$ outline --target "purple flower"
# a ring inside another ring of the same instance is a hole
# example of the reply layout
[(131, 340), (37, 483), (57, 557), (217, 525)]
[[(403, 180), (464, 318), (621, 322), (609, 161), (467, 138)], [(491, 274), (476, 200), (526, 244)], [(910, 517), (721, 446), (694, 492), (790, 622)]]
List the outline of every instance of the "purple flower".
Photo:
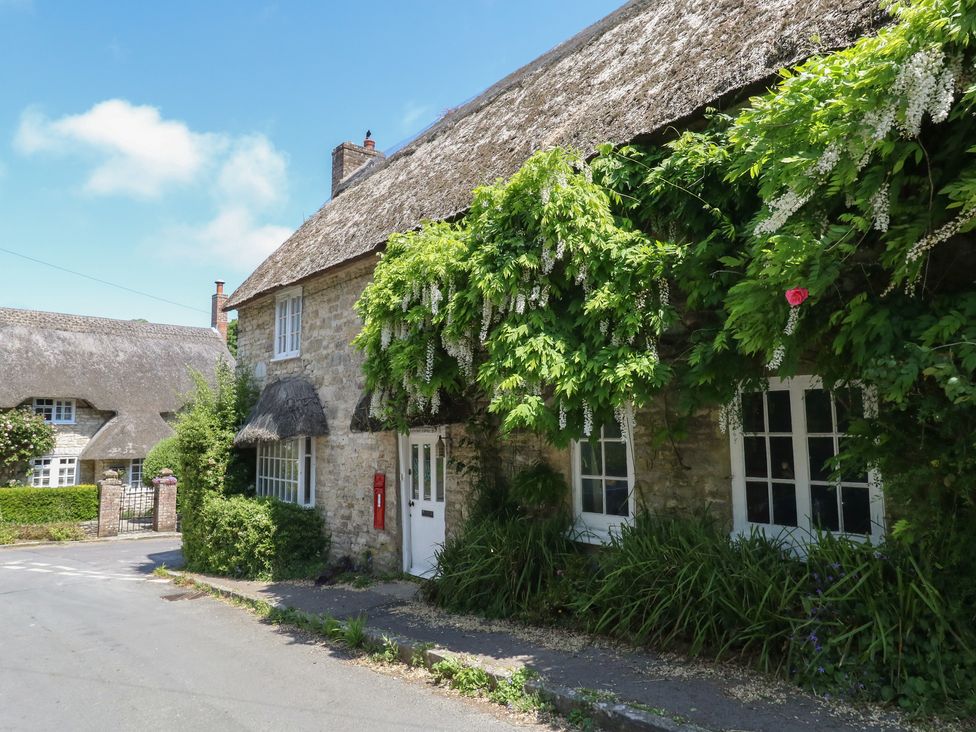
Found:
[(826, 673), (824, 667), (820, 666), (817, 669), (817, 673), (820, 674)]
[(808, 640), (815, 643), (818, 641), (818, 637), (815, 632), (811, 632), (809, 636), (808, 635)]

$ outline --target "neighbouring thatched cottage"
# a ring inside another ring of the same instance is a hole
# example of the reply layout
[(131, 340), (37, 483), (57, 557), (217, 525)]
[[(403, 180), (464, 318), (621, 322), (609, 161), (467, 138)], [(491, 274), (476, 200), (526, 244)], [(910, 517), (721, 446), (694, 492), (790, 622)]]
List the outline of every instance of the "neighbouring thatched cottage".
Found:
[[(669, 0), (632, 2), (488, 89), (386, 159), (367, 139), (363, 146), (345, 143), (333, 151), (333, 197), (230, 296), (226, 306), (239, 312), (239, 357), (266, 385), (261, 401), (237, 442), (258, 445), (258, 492), (315, 506), (325, 515), (336, 554), (372, 554), (378, 565), (423, 574), (431, 570), (434, 547), (461, 524), (468, 493), (446, 457), (461, 444), (462, 424), (423, 426), (405, 435), (370, 429), (365, 416), (361, 356), (350, 343), (362, 327), (354, 307), (390, 234), (415, 229), (424, 220), (450, 219), (464, 212), (474, 187), (513, 174), (534, 151), (559, 145), (591, 152), (598, 143), (653, 139), (669, 126), (695, 124), (709, 105), (729, 106), (762, 88), (779, 70), (817, 51), (845, 46), (879, 22), (875, 0), (692, 3)], [(825, 500), (816, 477), (801, 465), (777, 466), (784, 448), (807, 437), (799, 417), (805, 392), (817, 406), (817, 448), (835, 445), (843, 417), (814, 381), (796, 380), (746, 400), (746, 434), (721, 435), (716, 414), (701, 414), (682, 450), (683, 457), (650, 446), (655, 417), (649, 412), (640, 418), (628, 450), (619, 433), (606, 427), (597, 442), (559, 453), (527, 442), (511, 450), (512, 461), (542, 450), (570, 478), (578, 520), (597, 541), (644, 506), (651, 510), (712, 504), (740, 531), (752, 526), (801, 524), (811, 512), (811, 501)], [(867, 534), (880, 531), (881, 501), (866, 481), (850, 485), (850, 510), (832, 493), (839, 529)], [(374, 482), (387, 480), (381, 520), (374, 525)]]
[[(56, 430), (56, 444), (52, 453), (33, 460), (31, 483), (39, 487), (91, 484), (107, 469), (118, 469), (132, 486), (141, 483), (143, 460), (153, 445), (174, 433), (170, 423), (193, 386), (190, 369), (212, 377), (218, 359), (233, 363), (222, 334), (227, 322), (222, 316), (214, 320), (221, 329), (177, 326), (0, 307), (0, 409), (26, 407), (42, 415)], [(226, 297), (219, 292), (214, 297), (215, 304)]]

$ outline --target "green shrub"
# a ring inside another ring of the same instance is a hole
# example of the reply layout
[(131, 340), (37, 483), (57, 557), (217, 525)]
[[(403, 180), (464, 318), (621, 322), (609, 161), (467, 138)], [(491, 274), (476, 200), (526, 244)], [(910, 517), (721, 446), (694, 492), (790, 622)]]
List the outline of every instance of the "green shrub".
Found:
[(99, 499), (97, 485), (80, 485), (54, 488), (14, 487), (0, 488), (0, 520), (11, 523), (28, 524), (41, 524), (55, 522), (77, 522), (97, 519)]
[(205, 495), (197, 520), (201, 540), (187, 566), (192, 571), (242, 578), (276, 579), (308, 575), (322, 568), (327, 555), (329, 542), (321, 516), (314, 510), (270, 499), (259, 499), (236, 496)]
[(158, 476), (162, 469), (167, 468), (173, 471), (177, 478), (181, 477), (178, 473), (180, 461), (180, 454), (176, 436), (175, 435), (159, 441), (148, 453), (143, 462), (143, 481), (146, 486), (152, 486), (152, 480)]

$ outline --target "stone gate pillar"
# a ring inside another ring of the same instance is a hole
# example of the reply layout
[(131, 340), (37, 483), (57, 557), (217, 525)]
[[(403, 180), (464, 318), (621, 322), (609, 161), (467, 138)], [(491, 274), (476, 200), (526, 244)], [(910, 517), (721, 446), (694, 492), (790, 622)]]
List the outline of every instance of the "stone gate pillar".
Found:
[(122, 483), (117, 472), (112, 470), (106, 470), (103, 475), (103, 480), (98, 482), (100, 490), (99, 495), (98, 537), (108, 537), (117, 536), (119, 531), (120, 509), (120, 504), (122, 496)]
[(160, 475), (151, 481), (155, 487), (153, 529), (158, 532), (176, 532), (177, 522), (176, 502), (177, 488), (177, 480), (172, 471), (168, 468), (160, 471)]

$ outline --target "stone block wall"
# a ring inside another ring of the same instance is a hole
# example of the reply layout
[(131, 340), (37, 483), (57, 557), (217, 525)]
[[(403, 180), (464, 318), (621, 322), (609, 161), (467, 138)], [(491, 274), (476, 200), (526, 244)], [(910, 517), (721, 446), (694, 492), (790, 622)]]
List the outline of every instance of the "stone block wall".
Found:
[[(264, 382), (287, 375), (302, 375), (315, 386), (328, 418), (329, 434), (316, 439), (316, 504), (332, 534), (332, 556), (349, 555), (360, 562), (368, 552), (377, 570), (400, 571), (401, 567), (401, 521), (398, 488), (397, 438), (394, 432), (362, 433), (350, 432), (350, 422), (364, 388), (361, 353), (351, 344), (362, 324), (353, 307), (372, 274), (374, 260), (351, 265), (304, 283), (303, 294), (301, 356), (292, 359), (273, 361), (274, 296), (244, 306), (239, 310), (238, 361)], [(385, 530), (373, 529), (372, 492), (374, 471), (386, 473), (387, 491)]]

